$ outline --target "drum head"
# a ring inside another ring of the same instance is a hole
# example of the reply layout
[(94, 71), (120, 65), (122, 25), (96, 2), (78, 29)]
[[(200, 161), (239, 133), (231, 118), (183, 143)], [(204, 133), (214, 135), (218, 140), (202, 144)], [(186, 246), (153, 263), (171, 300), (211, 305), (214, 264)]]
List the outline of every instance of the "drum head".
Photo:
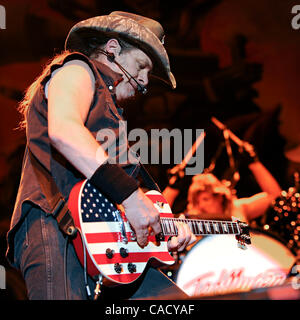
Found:
[(251, 238), (251, 245), (248, 245), (246, 250), (239, 249), (234, 235), (227, 235), (209, 236), (204, 238), (197, 243), (185, 257), (177, 273), (176, 284), (190, 296), (201, 296), (225, 294), (235, 292), (248, 291), (257, 288), (273, 286), (283, 284), (289, 272), (295, 261), (295, 257), (282, 243), (266, 234), (255, 231), (250, 232)]

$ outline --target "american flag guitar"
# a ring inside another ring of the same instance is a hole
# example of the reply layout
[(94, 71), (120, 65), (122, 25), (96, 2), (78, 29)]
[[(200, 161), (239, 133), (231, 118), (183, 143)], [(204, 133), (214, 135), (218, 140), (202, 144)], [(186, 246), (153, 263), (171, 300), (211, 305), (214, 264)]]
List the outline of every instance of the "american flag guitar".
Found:
[(68, 205), (76, 226), (79, 231), (73, 241), (77, 255), (82, 265), (86, 264), (88, 274), (93, 277), (101, 274), (107, 279), (118, 284), (127, 284), (136, 280), (143, 272), (149, 260), (153, 261), (157, 265), (171, 265), (175, 262), (167, 248), (167, 242), (169, 237), (173, 235), (177, 235), (177, 231), (175, 223), (176, 220), (187, 223), (195, 235), (235, 234), (240, 244), (250, 244), (249, 232), (247, 224), (237, 221), (220, 221), (185, 219), (178, 219), (174, 218), (170, 206), (160, 192), (152, 190), (146, 193), (160, 214), (162, 233), (160, 237), (152, 235), (148, 237), (149, 242), (146, 247), (142, 248), (138, 245), (134, 232), (125, 216), (124, 212), (118, 208), (86, 180), (83, 180), (75, 185), (72, 190), (69, 197)]

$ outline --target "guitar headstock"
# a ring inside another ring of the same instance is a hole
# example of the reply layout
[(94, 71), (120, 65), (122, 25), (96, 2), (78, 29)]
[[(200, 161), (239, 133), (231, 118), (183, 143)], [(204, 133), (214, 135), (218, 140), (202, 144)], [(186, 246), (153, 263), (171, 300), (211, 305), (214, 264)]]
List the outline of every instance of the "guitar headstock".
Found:
[(235, 221), (238, 225), (240, 232), (237, 236), (236, 234), (236, 239), (238, 242), (238, 247), (242, 249), (247, 249), (247, 246), (245, 245), (250, 245), (251, 243), (251, 239), (250, 235), (249, 226), (247, 223), (234, 219)]

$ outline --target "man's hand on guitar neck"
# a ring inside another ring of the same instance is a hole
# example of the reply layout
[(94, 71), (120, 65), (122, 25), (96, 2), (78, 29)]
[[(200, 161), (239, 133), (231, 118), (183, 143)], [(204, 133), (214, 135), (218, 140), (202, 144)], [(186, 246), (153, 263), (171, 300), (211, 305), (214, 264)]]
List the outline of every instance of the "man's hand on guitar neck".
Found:
[[(155, 235), (159, 234), (161, 231), (160, 218), (160, 214), (154, 206), (150, 199), (149, 199), (140, 188), (132, 193), (128, 198), (124, 200), (122, 204), (125, 210), (125, 214), (129, 222), (134, 230), (136, 234), (138, 244), (143, 248), (147, 245), (148, 241), (149, 232), (152, 230)], [(178, 229), (178, 235), (171, 238), (168, 242), (168, 251), (182, 251), (188, 245), (195, 241), (195, 238), (187, 224), (175, 222)]]
[[(171, 251), (176, 251), (180, 252), (184, 250), (187, 246), (195, 242), (196, 241), (196, 237), (191, 231), (188, 225), (189, 224), (187, 224), (183, 222), (175, 221), (176, 227), (177, 227), (178, 233), (176, 237), (174, 236), (169, 239), (168, 244), (168, 250)], [(184, 213), (179, 216), (179, 219), (185, 219)]]

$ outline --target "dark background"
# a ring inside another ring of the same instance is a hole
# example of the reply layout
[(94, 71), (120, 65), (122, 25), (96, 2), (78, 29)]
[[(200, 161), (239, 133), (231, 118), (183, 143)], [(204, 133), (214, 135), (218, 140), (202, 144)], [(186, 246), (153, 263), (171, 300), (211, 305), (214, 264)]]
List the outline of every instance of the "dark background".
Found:
[[(24, 147), (24, 131), (16, 129), (21, 118), (16, 108), (25, 90), (42, 70), (42, 66), (55, 54), (63, 50), (64, 41), (70, 28), (79, 21), (93, 16), (107, 14), (115, 10), (129, 11), (156, 19), (163, 25), (166, 34), (165, 45), (169, 54), (172, 70), (177, 80), (178, 88), (174, 91), (155, 81), (150, 87), (149, 94), (138, 99), (125, 113), (129, 128), (182, 128), (204, 128), (207, 134), (205, 141), (205, 167), (208, 167), (223, 139), (222, 135), (210, 121), (211, 116), (217, 117), (240, 137), (254, 144), (261, 160), (277, 179), (284, 190), (293, 184), (292, 174), (300, 162), (300, 155), (295, 163), (285, 158), (285, 151), (296, 147), (300, 142), (299, 120), (300, 116), (299, 100), (300, 46), (300, 30), (293, 30), (291, 23), (293, 16), (291, 10), (297, 1), (245, 0), (196, 0), (192, 1), (124, 0), (107, 1), (95, 0), (38, 0), (12, 0), (0, 2), (6, 8), (6, 29), (0, 30), (0, 139), (1, 143), (0, 160), (0, 229), (1, 235), (0, 264), (5, 266), (7, 273), (6, 299), (26, 299), (24, 286), (17, 272), (9, 267), (4, 257), (6, 246), (5, 236), (8, 229), (20, 175), (20, 169)], [(248, 196), (259, 190), (249, 172), (241, 165), (239, 167), (241, 178), (236, 187), (239, 196)], [(173, 164), (147, 166), (163, 190), (167, 182), (167, 170)], [(217, 161), (214, 173), (220, 178), (231, 179), (227, 155), (223, 151)], [(183, 208), (186, 194), (184, 189), (174, 210), (179, 212)], [(234, 154), (238, 162), (237, 151), (233, 145)]]

